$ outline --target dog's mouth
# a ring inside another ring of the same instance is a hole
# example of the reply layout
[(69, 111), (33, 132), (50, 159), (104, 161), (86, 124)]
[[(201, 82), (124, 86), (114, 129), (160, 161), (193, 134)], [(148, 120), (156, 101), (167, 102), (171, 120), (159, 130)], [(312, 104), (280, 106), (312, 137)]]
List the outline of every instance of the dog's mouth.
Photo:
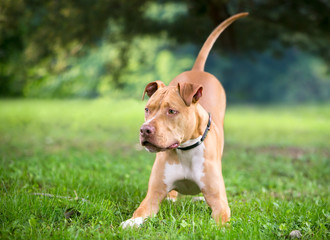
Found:
[(177, 142), (173, 144), (170, 145), (170, 146), (163, 148), (164, 147), (160, 147), (148, 141), (144, 141), (140, 144), (143, 146), (150, 152), (159, 152), (168, 150), (177, 149), (175, 148), (179, 147), (179, 143)]

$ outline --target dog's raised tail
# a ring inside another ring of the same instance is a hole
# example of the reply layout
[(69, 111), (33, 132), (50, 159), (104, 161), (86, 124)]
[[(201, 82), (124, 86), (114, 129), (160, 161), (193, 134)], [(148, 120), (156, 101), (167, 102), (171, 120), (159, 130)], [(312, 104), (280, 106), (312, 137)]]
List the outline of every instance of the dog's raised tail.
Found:
[(232, 23), (236, 20), (243, 17), (247, 16), (249, 14), (246, 12), (242, 13), (240, 13), (232, 16), (224, 21), (217, 27), (216, 27), (206, 40), (199, 53), (192, 69), (192, 70), (203, 71), (204, 71), (205, 63), (211, 49), (217, 39), (222, 32)]

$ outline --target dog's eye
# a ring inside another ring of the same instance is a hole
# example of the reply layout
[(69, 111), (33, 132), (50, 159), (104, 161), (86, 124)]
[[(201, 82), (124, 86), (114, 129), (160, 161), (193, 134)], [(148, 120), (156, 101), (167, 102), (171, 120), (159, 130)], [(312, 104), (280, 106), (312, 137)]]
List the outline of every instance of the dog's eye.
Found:
[(176, 110), (170, 109), (168, 110), (168, 114), (173, 115), (178, 113)]
[(145, 113), (148, 113), (149, 111), (149, 109), (147, 108), (145, 108)]

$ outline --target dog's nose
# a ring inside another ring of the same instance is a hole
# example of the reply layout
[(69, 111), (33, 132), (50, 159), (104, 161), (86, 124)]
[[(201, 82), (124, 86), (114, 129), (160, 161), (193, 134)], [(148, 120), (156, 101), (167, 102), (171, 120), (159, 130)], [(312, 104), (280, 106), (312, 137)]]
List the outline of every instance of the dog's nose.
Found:
[(142, 125), (142, 127), (140, 129), (140, 135), (144, 137), (147, 137), (154, 134), (155, 130), (155, 128), (153, 126), (149, 125)]

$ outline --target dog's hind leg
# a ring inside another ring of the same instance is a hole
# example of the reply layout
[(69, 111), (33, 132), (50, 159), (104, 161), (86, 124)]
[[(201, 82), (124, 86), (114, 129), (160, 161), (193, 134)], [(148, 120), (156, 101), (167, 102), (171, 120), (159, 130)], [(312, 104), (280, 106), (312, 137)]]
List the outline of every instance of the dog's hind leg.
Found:
[(176, 202), (178, 196), (178, 192), (174, 190), (170, 191), (167, 195), (167, 198), (165, 198), (169, 201)]

